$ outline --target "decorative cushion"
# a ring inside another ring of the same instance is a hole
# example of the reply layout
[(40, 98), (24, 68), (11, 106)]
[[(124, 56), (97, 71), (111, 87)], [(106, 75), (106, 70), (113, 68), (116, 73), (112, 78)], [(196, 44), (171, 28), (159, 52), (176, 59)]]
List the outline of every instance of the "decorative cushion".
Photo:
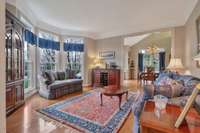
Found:
[(184, 86), (186, 86), (190, 80), (192, 80), (193, 77), (192, 76), (184, 75), (175, 75), (177, 76), (172, 78), (183, 83)]
[(154, 95), (161, 95), (165, 96), (169, 98), (171, 98), (172, 94), (172, 89), (170, 85), (161, 85), (159, 86), (155, 86), (155, 90)]
[(173, 84), (171, 83), (175, 81), (174, 80), (167, 76), (165, 76), (161, 78), (159, 82), (158, 84), (157, 82), (157, 86), (160, 86), (158, 85), (163, 86)]
[(169, 98), (181, 96), (182, 93), (184, 89), (184, 86), (180, 83), (175, 80), (172, 79), (168, 77), (163, 77), (158, 86), (157, 84), (155, 87), (155, 95), (158, 94), (164, 95), (165, 96)]
[(48, 85), (53, 83), (55, 80), (54, 74), (50, 71), (45, 71), (44, 74), (44, 78), (46, 79), (45, 83)]
[(76, 72), (73, 70), (66, 69), (67, 80), (68, 79), (75, 79), (76, 77)]
[(181, 96), (182, 93), (184, 89), (184, 87), (181, 83), (174, 81), (174, 83), (173, 81), (171, 85), (170, 85), (172, 89), (172, 93), (171, 97), (177, 97)]
[(59, 80), (58, 77), (57, 72), (53, 72), (55, 80)]
[(57, 72), (58, 80), (65, 80), (65, 72)]
[(193, 90), (196, 86), (199, 82), (200, 84), (200, 81), (196, 80), (191, 80), (189, 81), (188, 81), (184, 88), (183, 94), (184, 96), (189, 95), (191, 94)]
[(155, 85), (158, 85), (160, 83), (160, 79), (161, 81), (163, 77), (167, 77), (172, 78), (174, 74), (173, 72), (167, 71), (161, 71), (163, 72), (159, 73), (159, 75), (155, 82)]

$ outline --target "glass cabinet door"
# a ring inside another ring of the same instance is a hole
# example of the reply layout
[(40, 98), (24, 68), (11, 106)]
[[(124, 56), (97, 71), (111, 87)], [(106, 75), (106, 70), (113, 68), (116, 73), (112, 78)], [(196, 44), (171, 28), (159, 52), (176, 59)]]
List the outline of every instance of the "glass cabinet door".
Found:
[(20, 36), (16, 31), (14, 34), (14, 39), (15, 43), (14, 48), (14, 62), (13, 60), (14, 64), (14, 74), (15, 72), (14, 80), (21, 79), (22, 77), (21, 78), (22, 72), (22, 68), (21, 70), (22, 66), (22, 42)]
[(6, 56), (6, 81), (11, 81), (12, 79), (12, 29), (10, 29), (6, 31), (5, 40), (6, 38), (6, 50), (5, 48)]

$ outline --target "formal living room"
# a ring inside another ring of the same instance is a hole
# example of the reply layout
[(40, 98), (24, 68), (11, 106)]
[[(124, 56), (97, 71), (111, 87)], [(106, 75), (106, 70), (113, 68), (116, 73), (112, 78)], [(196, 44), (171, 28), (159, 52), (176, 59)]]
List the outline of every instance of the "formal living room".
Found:
[(200, 11), (200, 0), (174, 0), (172, 1), (150, 0), (58, 0), (0, 0), (0, 96), (0, 133), (200, 133)]

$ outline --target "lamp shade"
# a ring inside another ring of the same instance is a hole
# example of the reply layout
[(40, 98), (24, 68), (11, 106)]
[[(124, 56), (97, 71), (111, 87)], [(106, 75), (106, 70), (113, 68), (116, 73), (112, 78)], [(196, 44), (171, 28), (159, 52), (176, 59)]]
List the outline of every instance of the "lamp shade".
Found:
[(180, 58), (171, 58), (170, 61), (169, 66), (168, 64), (167, 69), (172, 70), (176, 70), (174, 71), (179, 70), (185, 69), (184, 68), (182, 62)]
[(186, 70), (184, 74), (185, 75), (192, 75), (190, 71), (191, 70)]

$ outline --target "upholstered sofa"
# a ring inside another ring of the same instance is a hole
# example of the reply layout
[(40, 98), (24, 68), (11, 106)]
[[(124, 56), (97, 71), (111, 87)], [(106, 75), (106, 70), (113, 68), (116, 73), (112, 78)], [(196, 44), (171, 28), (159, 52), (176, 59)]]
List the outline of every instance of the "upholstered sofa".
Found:
[(41, 96), (48, 99), (55, 99), (62, 96), (75, 92), (82, 91), (82, 84), (83, 80), (78, 77), (76, 77), (72, 71), (59, 72), (45, 71), (47, 72), (43, 72), (43, 74), (39, 77), (40, 87), (39, 92), (40, 96)]
[[(134, 116), (134, 133), (139, 133), (140, 131), (140, 125), (139, 120), (140, 122), (140, 117), (145, 101), (149, 100), (153, 100), (153, 97), (156, 95), (160, 94), (165, 96), (169, 98), (168, 103), (173, 104), (180, 106), (184, 106), (186, 103), (188, 98), (197, 84), (200, 83), (200, 79), (197, 78), (192, 76), (184, 75), (180, 75), (176, 73), (170, 72), (161, 72), (159, 76), (155, 83), (152, 85), (145, 85), (142, 92), (141, 90), (141, 92), (140, 96), (134, 104), (132, 109)], [(194, 106), (199, 113), (200, 111), (200, 95), (198, 95), (193, 104), (193, 108)]]

